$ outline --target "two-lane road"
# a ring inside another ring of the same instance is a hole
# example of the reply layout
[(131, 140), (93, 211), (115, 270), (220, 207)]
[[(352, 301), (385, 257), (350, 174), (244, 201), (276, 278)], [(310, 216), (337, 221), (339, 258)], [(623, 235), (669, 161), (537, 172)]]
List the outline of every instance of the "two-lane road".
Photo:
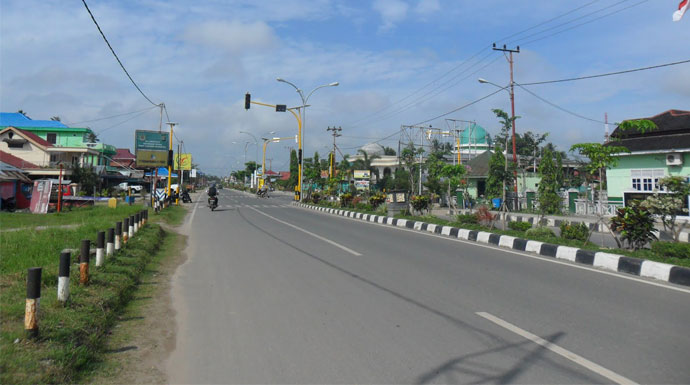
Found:
[(372, 224), (293, 207), (288, 196), (259, 199), (236, 191), (220, 190), (220, 208), (213, 213), (201, 202), (190, 217), (187, 262), (179, 268), (173, 279), (173, 301), (176, 312), (177, 344), (167, 363), (170, 383), (457, 383), (690, 383), (690, 332), (690, 290), (644, 280), (438, 236)]

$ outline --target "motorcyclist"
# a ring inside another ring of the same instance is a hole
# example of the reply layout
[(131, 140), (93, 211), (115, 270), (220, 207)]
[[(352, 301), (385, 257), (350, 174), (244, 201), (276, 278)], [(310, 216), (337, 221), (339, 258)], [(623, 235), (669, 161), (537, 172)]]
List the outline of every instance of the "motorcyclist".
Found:
[(208, 202), (210, 205), (212, 201), (215, 201), (217, 204), (217, 191), (215, 183), (211, 185), (207, 191), (208, 197)]

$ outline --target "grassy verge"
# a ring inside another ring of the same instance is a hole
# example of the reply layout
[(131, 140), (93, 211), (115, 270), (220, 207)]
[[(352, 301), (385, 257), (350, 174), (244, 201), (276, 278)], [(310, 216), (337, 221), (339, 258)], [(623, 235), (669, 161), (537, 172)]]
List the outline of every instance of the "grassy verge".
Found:
[(134, 213), (143, 208), (141, 205), (132, 205), (120, 204), (116, 209), (112, 209), (105, 206), (96, 206), (77, 208), (59, 213), (35, 214), (23, 212), (7, 213), (9, 212), (0, 212), (0, 229), (32, 228), (38, 226), (55, 226), (81, 224), (91, 223), (94, 217), (98, 217), (102, 219), (114, 222)]
[[(492, 229), (488, 227), (477, 224), (471, 224), (445, 220), (434, 216), (424, 216), (402, 215), (395, 215), (398, 218), (424, 222), (445, 226), (449, 226), (471, 230), (485, 231), (505, 235), (559, 245), (574, 247), (582, 249), (612, 253), (681, 266), (690, 267), (690, 259), (686, 258), (670, 258), (657, 255), (651, 250), (647, 249), (634, 251), (623, 249), (615, 249), (603, 248), (596, 244), (589, 242), (585, 243), (581, 241), (561, 238), (556, 236), (527, 236), (523, 231)], [(349, 208), (345, 208), (345, 210), (359, 212), (366, 214), (382, 215), (380, 213), (365, 211)], [(324, 207), (333, 207), (326, 205), (318, 205)]]
[[(162, 246), (170, 235), (157, 224), (148, 224), (117, 254), (107, 259), (105, 266), (98, 268), (91, 266), (91, 283), (87, 286), (78, 285), (78, 264), (73, 263), (70, 270), (71, 280), (70, 286), (71, 298), (65, 305), (58, 302), (56, 296), (58, 257), (60, 250), (67, 248), (78, 248), (80, 239), (90, 239), (95, 242), (96, 233), (112, 226), (115, 222), (138, 210), (142, 206), (123, 206), (103, 212), (98, 206), (87, 213), (75, 212), (74, 220), (85, 222), (78, 227), (67, 229), (54, 228), (41, 231), (26, 230), (4, 233), (0, 236), (0, 247), (3, 255), (0, 261), (0, 358), (0, 383), (61, 383), (74, 381), (78, 372), (92, 364), (102, 348), (107, 331), (113, 324), (117, 314), (132, 297), (137, 284), (147, 265), (153, 259), (162, 257)], [(36, 339), (26, 339), (23, 327), (26, 269), (34, 266), (43, 267), (39, 320), (40, 336)], [(180, 215), (184, 216), (184, 208), (176, 208), (182, 210), (182, 214), (168, 214), (166, 209), (164, 219), (181, 220)]]
[(149, 218), (154, 222), (158, 222), (162, 221), (168, 224), (176, 226), (181, 224), (186, 216), (187, 210), (184, 206), (175, 206), (173, 205), (161, 211), (160, 213), (156, 214), (150, 209)]

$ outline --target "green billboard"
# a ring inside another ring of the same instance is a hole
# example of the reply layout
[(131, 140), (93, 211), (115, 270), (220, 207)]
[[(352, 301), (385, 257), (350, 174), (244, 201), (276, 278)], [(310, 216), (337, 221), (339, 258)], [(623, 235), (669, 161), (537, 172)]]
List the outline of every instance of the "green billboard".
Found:
[(163, 167), (167, 166), (168, 158), (168, 153), (170, 144), (168, 132), (137, 130), (135, 133), (135, 149), (136, 163), (139, 168), (148, 168)]

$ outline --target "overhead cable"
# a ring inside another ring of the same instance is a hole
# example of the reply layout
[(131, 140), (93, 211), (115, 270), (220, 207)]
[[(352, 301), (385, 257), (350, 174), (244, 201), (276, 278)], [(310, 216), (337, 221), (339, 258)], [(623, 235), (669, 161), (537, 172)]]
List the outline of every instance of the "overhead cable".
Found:
[(110, 119), (118, 117), (132, 114), (150, 110), (151, 109), (158, 108), (158, 106), (151, 106), (144, 109), (124, 113), (105, 117), (88, 120), (76, 122), (71, 122), (67, 123), (70, 125), (74, 125), (84, 123), (88, 123), (93, 122)]
[(461, 110), (475, 104), (492, 96), (506, 89), (508, 87), (503, 87), (485, 96), (480, 98), (447, 112), (432, 118), (413, 124), (414, 126), (426, 123), (446, 116), (450, 114)]
[(143, 97), (150, 103), (155, 106), (158, 106), (159, 104), (153, 102), (141, 89), (133, 79), (122, 63), (104, 34), (96, 20), (93, 14), (90, 10), (85, 0), (81, 0), (90, 16), (108, 47), (120, 66), (127, 76), (131, 82)]
[(536, 98), (564, 112), (582, 119), (597, 123), (605, 124), (606, 122), (595, 119), (589, 118), (585, 116), (579, 114), (566, 109), (536, 94), (520, 84), (516, 83), (514, 84), (519, 87)]
[(642, 71), (665, 67), (678, 65), (688, 63), (690, 63), (690, 59), (680, 61), (645, 67), (601, 74), (570, 78), (555, 80), (532, 82), (524, 83), (520, 84), (524, 86), (537, 85), (557, 83), (575, 81), (596, 78), (611, 76), (629, 73)]

